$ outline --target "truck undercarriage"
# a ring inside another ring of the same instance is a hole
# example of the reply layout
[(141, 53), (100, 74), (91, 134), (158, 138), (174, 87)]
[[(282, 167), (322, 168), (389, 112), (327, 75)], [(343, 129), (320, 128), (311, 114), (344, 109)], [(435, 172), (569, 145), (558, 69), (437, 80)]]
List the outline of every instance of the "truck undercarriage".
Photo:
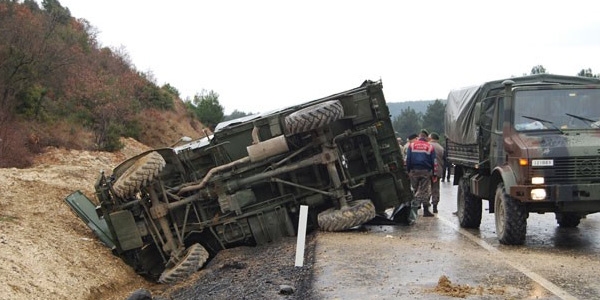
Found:
[[(90, 212), (95, 204), (78, 191), (65, 199), (107, 245), (141, 274), (164, 283), (176, 282), (202, 267), (204, 263), (222, 249), (243, 245), (265, 244), (296, 233), (300, 205), (309, 206), (308, 228), (330, 231), (341, 231), (366, 223), (390, 209), (398, 211), (412, 200), (409, 183), (383, 94), (381, 82), (367, 81), (357, 88), (285, 109), (220, 124), (212, 135), (176, 148), (155, 149), (131, 158), (115, 168), (110, 175), (102, 174), (96, 184), (97, 216)], [(399, 213), (389, 218), (403, 222), (405, 214)]]

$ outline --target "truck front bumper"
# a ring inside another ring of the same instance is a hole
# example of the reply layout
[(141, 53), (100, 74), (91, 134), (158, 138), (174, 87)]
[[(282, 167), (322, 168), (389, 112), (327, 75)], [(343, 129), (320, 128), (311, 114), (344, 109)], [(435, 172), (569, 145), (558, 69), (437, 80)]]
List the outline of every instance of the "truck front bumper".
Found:
[[(600, 211), (600, 183), (595, 183), (593, 184), (577, 184), (555, 185), (518, 185), (510, 187), (510, 196), (515, 199), (521, 202), (531, 204), (539, 203), (552, 204), (559, 207), (566, 207), (571, 206), (582, 207), (577, 209), (578, 210)], [(544, 189), (546, 194), (545, 199), (534, 200), (532, 197), (532, 192), (536, 189)]]

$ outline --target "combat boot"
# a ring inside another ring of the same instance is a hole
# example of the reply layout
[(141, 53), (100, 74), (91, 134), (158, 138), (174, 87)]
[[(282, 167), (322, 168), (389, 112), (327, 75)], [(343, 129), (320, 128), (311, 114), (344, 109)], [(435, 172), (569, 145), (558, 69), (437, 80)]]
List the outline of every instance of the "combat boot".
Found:
[(437, 205), (434, 204), (433, 207), (433, 212), (434, 214), (438, 213)]
[(426, 217), (433, 217), (434, 215), (434, 214), (430, 212), (429, 207), (430, 206), (424, 206), (423, 216)]

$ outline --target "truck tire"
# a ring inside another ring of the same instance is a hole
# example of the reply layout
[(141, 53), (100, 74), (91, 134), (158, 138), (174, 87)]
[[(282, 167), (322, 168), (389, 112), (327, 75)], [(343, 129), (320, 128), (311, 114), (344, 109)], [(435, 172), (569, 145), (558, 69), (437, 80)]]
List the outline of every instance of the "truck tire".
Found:
[(174, 266), (165, 270), (161, 275), (158, 281), (161, 283), (171, 284), (182, 280), (186, 278), (193, 273), (200, 269), (209, 258), (209, 254), (205, 248), (201, 244), (196, 243), (186, 249), (185, 253), (182, 259)]
[(580, 214), (572, 213), (557, 213), (559, 212), (555, 213), (555, 214), (558, 225), (563, 228), (574, 228), (578, 226), (580, 224), (581, 216)]
[(165, 159), (157, 152), (153, 151), (138, 159), (132, 166), (131, 166), (117, 179), (113, 185), (113, 188), (117, 195), (123, 198), (126, 198), (133, 195), (141, 188), (149, 184), (162, 170), (166, 164)]
[(460, 226), (464, 228), (479, 228), (481, 223), (482, 213), (482, 199), (471, 194), (468, 184), (468, 180), (462, 176), (459, 181), (458, 189), (457, 194), (457, 214)]
[(367, 222), (376, 217), (376, 212), (374, 204), (368, 198), (363, 200), (356, 200), (348, 202), (348, 207), (340, 209), (330, 208), (318, 214), (318, 224), (320, 229), (326, 231), (343, 231)]
[(508, 195), (505, 190), (504, 184), (500, 182), (497, 187), (495, 197), (495, 224), (498, 237), (501, 244), (510, 245), (520, 245), (525, 242), (527, 221), (528, 214), (525, 206), (520, 203)]
[(310, 131), (327, 125), (343, 117), (344, 113), (341, 103), (337, 100), (332, 100), (310, 106), (292, 113), (284, 118), (285, 126), (289, 134), (295, 134)]

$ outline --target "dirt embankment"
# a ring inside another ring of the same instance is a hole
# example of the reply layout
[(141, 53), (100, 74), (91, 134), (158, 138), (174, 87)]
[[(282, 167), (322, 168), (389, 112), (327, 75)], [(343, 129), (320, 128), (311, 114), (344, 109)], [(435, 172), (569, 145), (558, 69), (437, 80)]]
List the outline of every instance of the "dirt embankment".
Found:
[[(52, 148), (36, 158), (35, 165), (30, 169), (0, 168), (0, 283), (0, 300), (39, 299), (125, 299), (138, 289), (148, 289), (153, 295), (168, 299), (197, 299), (198, 295), (212, 299), (242, 298), (251, 299), (278, 298), (283, 299), (310, 298), (310, 266), (313, 261), (314, 238), (308, 237), (305, 268), (294, 268), (295, 238), (290, 237), (283, 242), (257, 247), (241, 247), (222, 251), (199, 272), (183, 282), (172, 286), (156, 284), (143, 279), (99, 241), (91, 231), (71, 210), (63, 199), (71, 193), (79, 189), (94, 202), (94, 185), (101, 170), (110, 175), (114, 167), (126, 159), (150, 149), (132, 139), (124, 139), (125, 149), (115, 153), (80, 151)], [(287, 296), (280, 293), (280, 285), (291, 285), (296, 291), (296, 295)]]
[(76, 190), (80, 190), (87, 196), (95, 201), (93, 186), (101, 170), (109, 174), (118, 163), (149, 148), (131, 139), (126, 139), (124, 149), (116, 153), (96, 152), (68, 150), (52, 148), (36, 158), (34, 167), (26, 169), (9, 168), (0, 170), (0, 283), (0, 299), (124, 299), (134, 290), (138, 288), (155, 289), (155, 285), (135, 274), (133, 270), (112, 254), (109, 249), (99, 242), (85, 224), (76, 217), (64, 201), (65, 197)]

